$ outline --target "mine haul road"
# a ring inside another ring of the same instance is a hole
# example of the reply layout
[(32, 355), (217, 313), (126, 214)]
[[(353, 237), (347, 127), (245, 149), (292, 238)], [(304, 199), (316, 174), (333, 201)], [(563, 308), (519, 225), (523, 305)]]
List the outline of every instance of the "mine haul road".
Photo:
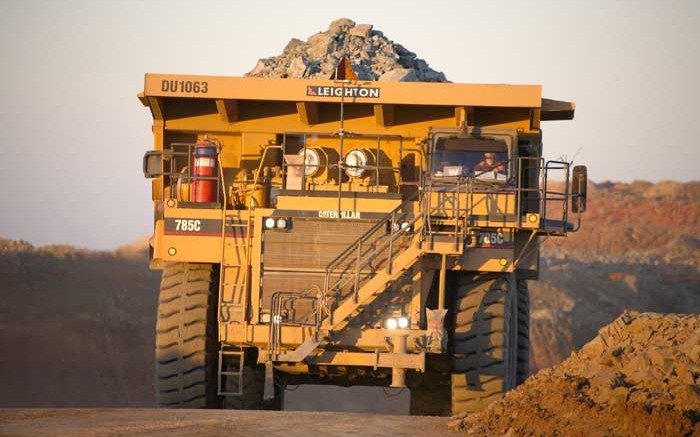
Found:
[(463, 433), (447, 430), (448, 418), (436, 417), (381, 415), (329, 412), (212, 410), (125, 409), (0, 409), (0, 436), (78, 436), (82, 437), (103, 436), (160, 436), (169, 437), (192, 436), (253, 437), (257, 436), (274, 437), (285, 437), (386, 436), (399, 437), (419, 436), (424, 437), (459, 436)]

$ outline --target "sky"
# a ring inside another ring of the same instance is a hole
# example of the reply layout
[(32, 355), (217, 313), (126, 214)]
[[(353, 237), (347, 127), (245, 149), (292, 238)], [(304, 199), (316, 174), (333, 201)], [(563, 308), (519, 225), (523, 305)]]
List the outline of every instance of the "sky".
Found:
[(371, 24), (445, 74), (452, 82), (477, 83), (542, 84), (544, 97), (576, 102), (576, 120), (542, 123), (546, 156), (586, 164), (593, 181), (673, 180), (699, 180), (696, 123), (691, 117), (700, 98), (700, 0), (647, 1), (598, 0), (576, 1), (383, 1), (379, 2), (285, 1), (64, 1), (0, 0), (0, 187), (0, 237), (27, 240), (36, 245), (68, 244), (95, 249), (111, 249), (152, 233), (151, 183), (142, 177), (141, 157), (152, 148), (151, 115), (136, 98), (147, 72), (241, 76), (254, 67), (257, 59), (279, 54), (292, 37), (304, 39), (326, 29), (332, 20), (344, 17)]

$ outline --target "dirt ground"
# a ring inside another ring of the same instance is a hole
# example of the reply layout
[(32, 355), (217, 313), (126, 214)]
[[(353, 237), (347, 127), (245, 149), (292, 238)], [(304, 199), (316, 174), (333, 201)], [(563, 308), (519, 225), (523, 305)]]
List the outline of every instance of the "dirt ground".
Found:
[(362, 437), (379, 436), (405, 437), (418, 436), (461, 436), (461, 432), (448, 430), (446, 418), (394, 416), (344, 413), (212, 410), (113, 409), (0, 409), (0, 436), (77, 436), (81, 437), (104, 436), (114, 437), (135, 435), (152, 437), (161, 436), (171, 437), (190, 436), (298, 437), (319, 436), (329, 437), (352, 436)]
[(598, 336), (560, 365), (541, 371), (515, 390), (483, 411), (452, 422), (450, 427), (463, 430), (467, 435), (482, 436), (502, 435), (511, 436), (689, 436), (700, 436), (700, 315), (688, 315), (645, 313), (624, 313), (609, 325), (601, 329)]

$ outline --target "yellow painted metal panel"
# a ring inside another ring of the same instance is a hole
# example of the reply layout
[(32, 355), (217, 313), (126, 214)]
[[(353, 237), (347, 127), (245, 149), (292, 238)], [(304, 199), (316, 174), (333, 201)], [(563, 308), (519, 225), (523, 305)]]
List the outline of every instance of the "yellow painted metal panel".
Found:
[[(242, 100), (261, 100), (299, 102), (303, 101), (316, 102), (340, 102), (340, 97), (309, 96), (308, 86), (343, 87), (341, 83), (329, 80), (290, 79), (238, 77), (178, 75), (166, 74), (145, 74), (144, 96), (208, 98)], [(379, 98), (367, 98), (360, 97), (346, 98), (346, 102), (361, 102), (377, 104), (436, 105), (459, 106), (482, 106), (539, 108), (541, 104), (541, 85), (468, 84), (403, 82), (354, 81), (346, 83), (347, 87), (379, 88)]]

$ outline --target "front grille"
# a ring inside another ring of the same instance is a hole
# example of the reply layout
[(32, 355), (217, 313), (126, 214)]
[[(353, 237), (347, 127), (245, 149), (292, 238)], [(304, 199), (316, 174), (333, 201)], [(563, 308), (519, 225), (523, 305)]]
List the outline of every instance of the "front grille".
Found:
[(326, 268), (327, 264), (369, 229), (376, 222), (362, 221), (339, 221), (293, 218), (291, 230), (286, 231), (266, 230), (263, 245), (263, 264), (265, 270), (286, 269), (301, 269), (307, 271), (320, 271)]

